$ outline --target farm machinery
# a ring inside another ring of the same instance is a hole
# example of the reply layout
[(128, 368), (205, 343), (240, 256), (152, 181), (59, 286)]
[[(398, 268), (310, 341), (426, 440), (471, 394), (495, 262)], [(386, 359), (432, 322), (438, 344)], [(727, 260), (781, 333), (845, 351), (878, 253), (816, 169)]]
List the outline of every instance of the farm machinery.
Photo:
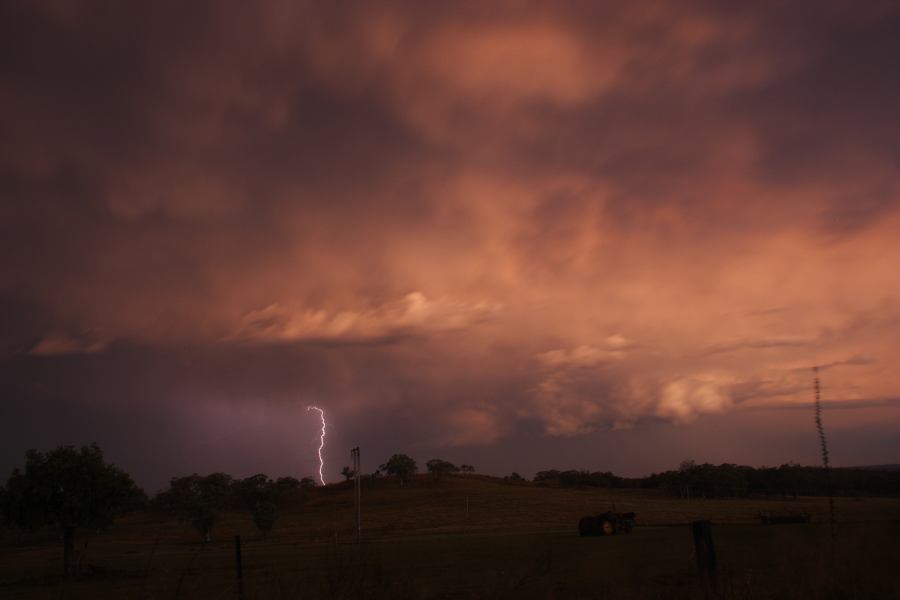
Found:
[(635, 523), (635, 512), (619, 513), (610, 511), (602, 514), (585, 516), (580, 519), (578, 525), (579, 536), (606, 536), (619, 534), (630, 533)]

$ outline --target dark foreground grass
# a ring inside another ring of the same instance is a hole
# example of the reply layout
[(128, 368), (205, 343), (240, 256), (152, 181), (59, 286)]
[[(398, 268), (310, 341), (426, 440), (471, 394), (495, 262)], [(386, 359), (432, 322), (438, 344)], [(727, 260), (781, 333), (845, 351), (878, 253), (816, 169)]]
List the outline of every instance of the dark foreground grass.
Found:
[[(900, 524), (897, 500), (846, 500), (839, 504), (839, 529), (835, 564), (830, 564), (828, 523), (821, 521), (808, 525), (761, 526), (752, 521), (758, 503), (772, 510), (796, 504), (764, 501), (679, 501), (650, 494), (591, 492), (501, 485), (497, 482), (472, 480), (370, 490), (367, 517), (372, 526), (362, 547), (351, 543), (352, 511), (344, 490), (326, 492), (288, 512), (268, 540), (255, 535), (244, 517), (232, 514), (218, 529), (219, 541), (204, 545), (182, 524), (147, 514), (132, 516), (110, 533), (91, 539), (81, 554), (83, 577), (67, 583), (57, 577), (60, 550), (52, 539), (10, 539), (0, 551), (0, 598), (141, 598), (237, 598), (232, 533), (242, 534), (246, 598), (701, 598), (706, 595), (695, 575), (689, 519), (706, 514), (712, 518), (720, 568), (717, 598), (900, 598)], [(622, 510), (637, 507), (645, 522), (633, 534), (608, 538), (578, 538), (573, 518), (594, 504), (601, 511), (613, 500)], [(827, 500), (806, 499), (795, 505), (827, 510)], [(470, 497), (469, 519), (459, 501)]]

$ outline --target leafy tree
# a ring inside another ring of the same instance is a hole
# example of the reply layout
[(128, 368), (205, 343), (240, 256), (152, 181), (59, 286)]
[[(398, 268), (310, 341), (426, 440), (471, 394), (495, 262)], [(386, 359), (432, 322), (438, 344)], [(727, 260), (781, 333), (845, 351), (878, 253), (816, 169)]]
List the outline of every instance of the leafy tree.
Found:
[(505, 477), (504, 479), (511, 482), (522, 482), (526, 480), (521, 476), (521, 475), (516, 472), (512, 472), (509, 476)]
[(273, 527), (277, 516), (277, 509), (274, 503), (270, 501), (260, 501), (253, 506), (252, 515), (254, 523), (258, 530), (266, 537)]
[(533, 481), (537, 483), (544, 482), (544, 483), (554, 481), (559, 479), (561, 473), (557, 470), (546, 470), (544, 471), (540, 471), (535, 474)]
[(475, 468), (471, 465), (467, 464), (464, 464), (460, 465), (459, 470), (463, 473), (467, 474), (471, 474), (475, 472)]
[(458, 472), (459, 468), (451, 462), (440, 459), (431, 459), (426, 464), (427, 469), (437, 481), (438, 480), (447, 475), (453, 474)]
[(300, 481), (293, 477), (281, 477), (272, 482), (272, 501), (280, 506), (291, 503), (292, 501), (304, 499), (305, 493), (301, 488)]
[(341, 471), (341, 475), (345, 477), (345, 481), (350, 481), (355, 477), (356, 473), (354, 469), (352, 469), (348, 466), (344, 466)]
[(623, 486), (623, 478), (617, 476), (610, 472), (592, 472), (590, 475), (590, 482), (587, 484), (597, 487), (604, 487), (608, 488), (619, 487)]
[(581, 487), (586, 485), (590, 478), (590, 474), (586, 471), (570, 470), (559, 472), (558, 482), (561, 487)]
[(257, 474), (250, 477), (235, 481), (233, 485), (236, 498), (238, 502), (242, 507), (252, 509), (257, 503), (265, 501), (271, 501), (277, 494), (276, 483), (270, 479), (264, 474)]
[(279, 480), (283, 485), (279, 488), (279, 483), (270, 479), (264, 474), (259, 474), (234, 482), (233, 487), (237, 502), (242, 509), (249, 511), (254, 523), (261, 533), (266, 536), (273, 527), (277, 517), (277, 507), (275, 502), (281, 499), (283, 495), (292, 493), (295, 488), (291, 489), (294, 481), (299, 488), (300, 482), (295, 479), (291, 482)]
[(233, 496), (232, 477), (223, 473), (214, 473), (206, 476), (194, 475), (171, 479), (169, 489), (158, 496), (157, 503), (187, 518), (207, 542), (211, 541), (212, 529), (218, 519), (220, 512), (229, 504)]
[(316, 486), (316, 481), (311, 477), (303, 477), (300, 481), (300, 488), (306, 490), (314, 489)]
[(275, 480), (275, 485), (280, 491), (295, 490), (300, 490), (300, 480), (295, 477), (280, 477)]
[(404, 454), (394, 454), (387, 462), (379, 467), (380, 470), (388, 475), (397, 476), (401, 483), (401, 485), (407, 482), (417, 472), (418, 467), (414, 459)]
[(33, 449), (26, 452), (25, 472), (15, 469), (7, 482), (2, 497), (2, 509), (8, 523), (31, 529), (46, 527), (61, 531), (63, 539), (63, 571), (66, 576), (71, 574), (75, 534), (78, 529), (105, 529), (111, 526), (116, 516), (138, 505), (147, 498), (126, 472), (104, 461), (103, 452), (95, 443), (78, 449), (72, 446), (62, 446), (45, 453)]
[(301, 488), (301, 482), (293, 477), (285, 476), (287, 477), (281, 477), (276, 480), (274, 485), (279, 495), (289, 491), (297, 490)]

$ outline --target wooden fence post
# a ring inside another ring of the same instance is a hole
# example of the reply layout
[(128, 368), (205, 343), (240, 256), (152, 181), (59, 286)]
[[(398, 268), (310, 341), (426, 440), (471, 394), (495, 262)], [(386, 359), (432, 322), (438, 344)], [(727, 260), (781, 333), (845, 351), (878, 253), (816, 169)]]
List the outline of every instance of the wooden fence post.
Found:
[(708, 520), (697, 520), (692, 523), (692, 527), (695, 555), (699, 574), (707, 591), (711, 589), (715, 592), (717, 585), (717, 561), (712, 537), (711, 522)]
[(235, 552), (236, 568), (238, 588), (238, 600), (244, 600), (244, 590), (243, 579), (242, 564), (241, 541), (240, 535), (235, 535), (234, 539), (235, 547)]

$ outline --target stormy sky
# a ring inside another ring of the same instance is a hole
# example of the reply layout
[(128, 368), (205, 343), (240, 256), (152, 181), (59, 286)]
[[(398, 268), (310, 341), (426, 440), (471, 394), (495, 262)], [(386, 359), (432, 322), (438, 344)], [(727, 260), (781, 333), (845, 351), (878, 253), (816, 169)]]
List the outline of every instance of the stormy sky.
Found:
[(95, 442), (152, 491), (174, 475), (208, 471), (304, 476), (316, 471), (317, 421), (306, 405), (324, 407), (329, 421), (325, 475), (333, 481), (357, 444), (368, 472), (394, 452), (466, 462), (494, 474), (581, 467), (635, 476), (674, 467), (682, 460), (768, 464), (817, 462), (810, 366), (820, 364), (827, 427), (836, 465), (900, 462), (900, 79), (900, 7), (894, 2), (300, 2), (9, 2), (0, 7), (0, 462), (3, 473), (20, 463), (26, 448)]

